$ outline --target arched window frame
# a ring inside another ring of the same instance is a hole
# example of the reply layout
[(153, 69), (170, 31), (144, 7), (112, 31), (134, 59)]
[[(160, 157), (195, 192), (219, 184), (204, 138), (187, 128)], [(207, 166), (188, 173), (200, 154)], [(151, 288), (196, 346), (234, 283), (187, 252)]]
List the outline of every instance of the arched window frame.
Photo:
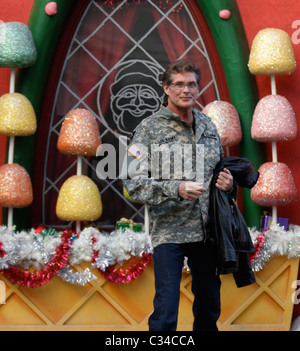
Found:
[[(212, 2), (202, 0), (192, 1), (186, 1), (191, 12), (195, 11), (195, 6), (198, 6), (208, 26), (223, 68), (230, 100), (239, 113), (243, 132), (243, 140), (239, 146), (241, 156), (250, 158), (256, 167), (262, 163), (264, 158), (264, 151), (261, 146), (252, 139), (250, 134), (252, 115), (258, 99), (257, 89), (254, 77), (250, 75), (247, 66), (249, 50), (242, 22), (236, 2), (227, 0), (216, 0)], [(64, 59), (63, 51), (60, 57), (54, 55), (58, 48), (62, 34), (67, 26), (75, 26), (79, 20), (89, 0), (78, 1), (74, 0), (64, 1), (57, 1), (58, 11), (57, 16), (49, 16), (45, 14), (44, 3), (40, 1), (34, 2), (28, 25), (31, 29), (38, 53), (38, 59), (34, 66), (20, 71), (17, 90), (28, 98), (34, 106), (38, 119), (47, 117), (42, 115), (43, 104), (52, 103), (46, 99), (52, 93), (46, 90), (49, 79), (54, 79), (51, 75), (51, 69)], [(30, 137), (16, 139), (14, 162), (18, 163), (27, 169), (32, 178), (34, 178), (33, 171), (39, 173), (39, 160), (34, 160), (35, 150), (38, 144), (37, 134)], [(244, 216), (249, 226), (257, 226), (262, 209), (251, 201), (249, 191), (245, 189), (243, 200)], [(21, 229), (30, 228), (30, 211), (35, 209), (27, 208), (15, 210), (15, 225)], [(228, 20), (224, 20), (219, 17), (219, 11), (227, 9), (231, 12), (231, 16)], [(72, 29), (67, 32), (72, 34)], [(35, 192), (41, 191), (35, 188)]]

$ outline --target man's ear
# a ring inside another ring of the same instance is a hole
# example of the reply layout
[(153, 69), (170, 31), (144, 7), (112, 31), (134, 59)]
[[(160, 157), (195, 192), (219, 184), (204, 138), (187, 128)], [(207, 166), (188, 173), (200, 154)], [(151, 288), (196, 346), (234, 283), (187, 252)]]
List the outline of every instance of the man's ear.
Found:
[(164, 91), (166, 95), (169, 95), (169, 85), (165, 84), (163, 86)]

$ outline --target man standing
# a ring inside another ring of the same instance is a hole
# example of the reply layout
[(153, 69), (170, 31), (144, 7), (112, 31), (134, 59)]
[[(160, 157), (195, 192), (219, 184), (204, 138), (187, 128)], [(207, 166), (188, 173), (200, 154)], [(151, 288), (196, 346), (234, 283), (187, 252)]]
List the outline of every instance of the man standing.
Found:
[[(198, 90), (201, 74), (197, 66), (190, 61), (180, 60), (168, 66), (162, 77), (163, 88), (167, 99), (166, 106), (162, 105), (158, 112), (142, 121), (134, 132), (132, 142), (128, 149), (128, 168), (129, 178), (124, 180), (125, 188), (133, 200), (148, 205), (149, 209), (151, 239), (153, 248), (155, 283), (154, 311), (149, 319), (149, 331), (167, 331), (176, 330), (177, 324), (181, 277), (184, 257), (188, 257), (188, 264), (192, 277), (192, 291), (194, 295), (193, 311), (194, 317), (194, 331), (217, 330), (216, 323), (220, 314), (220, 279), (216, 272), (216, 257), (213, 249), (206, 240), (209, 229), (209, 192), (210, 184), (215, 167), (223, 155), (222, 145), (216, 127), (210, 119), (194, 107), (199, 91)], [(233, 186), (233, 178), (228, 170), (224, 169), (219, 175), (216, 186), (223, 191), (230, 191)], [(153, 151), (158, 149), (162, 159)], [(202, 152), (198, 154), (199, 146)]]

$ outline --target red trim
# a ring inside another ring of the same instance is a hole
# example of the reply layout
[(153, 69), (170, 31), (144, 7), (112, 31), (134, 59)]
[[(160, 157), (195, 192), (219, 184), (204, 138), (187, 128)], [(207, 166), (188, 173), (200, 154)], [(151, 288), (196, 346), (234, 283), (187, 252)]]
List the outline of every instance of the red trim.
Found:
[(198, 6), (195, 0), (186, 0), (185, 2), (189, 10), (193, 17), (196, 24), (200, 31), (202, 37), (210, 59), (219, 91), (220, 96), (220, 100), (231, 102), (230, 101), (229, 93), (227, 88), (225, 76), (222, 66), (220, 58), (208, 26), (203, 15)]

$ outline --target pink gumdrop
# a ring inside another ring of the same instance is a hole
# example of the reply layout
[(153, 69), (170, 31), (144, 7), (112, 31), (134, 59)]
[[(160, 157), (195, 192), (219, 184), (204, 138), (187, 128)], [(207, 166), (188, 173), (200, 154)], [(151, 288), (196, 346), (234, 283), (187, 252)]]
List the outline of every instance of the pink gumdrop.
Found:
[(267, 162), (262, 164), (258, 170), (260, 175), (256, 184), (251, 190), (251, 199), (257, 204), (261, 206), (283, 206), (287, 205), (296, 199), (297, 195), (297, 190), (295, 184), (294, 179), (290, 170), (286, 164), (278, 162)]
[(219, 17), (225, 20), (229, 19), (231, 16), (231, 12), (229, 10), (225, 9), (223, 11), (222, 9), (219, 13)]
[(52, 16), (56, 14), (57, 12), (57, 3), (55, 2), (49, 2), (45, 7), (45, 11), (47, 15)]
[(259, 101), (254, 111), (251, 130), (251, 134), (252, 138), (260, 142), (281, 141), (290, 141), (295, 139), (297, 135), (297, 123), (294, 111), (290, 103), (285, 97), (278, 95), (267, 95)]
[(236, 145), (241, 141), (242, 137), (242, 132), (238, 113), (233, 105), (227, 102), (223, 101), (215, 101), (210, 103), (203, 108), (202, 112), (209, 117), (210, 117), (216, 126), (221, 139), (222, 144), (224, 147), (228, 147)]

